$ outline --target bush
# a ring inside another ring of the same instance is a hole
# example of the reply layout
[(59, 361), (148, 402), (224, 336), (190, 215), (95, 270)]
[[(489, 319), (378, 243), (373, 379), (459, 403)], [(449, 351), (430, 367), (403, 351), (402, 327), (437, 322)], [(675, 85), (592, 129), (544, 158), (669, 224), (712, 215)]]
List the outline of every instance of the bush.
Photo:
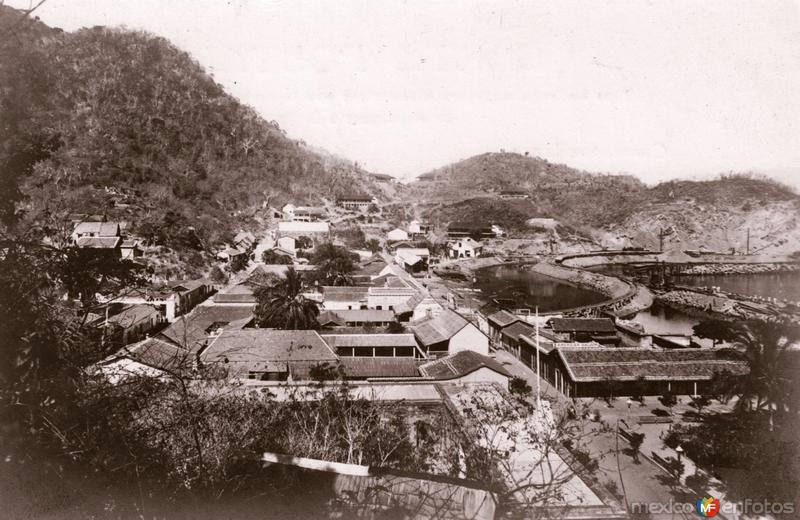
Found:
[(532, 389), (525, 379), (515, 376), (509, 381), (508, 388), (511, 393), (514, 394), (525, 396), (529, 395), (532, 391)]

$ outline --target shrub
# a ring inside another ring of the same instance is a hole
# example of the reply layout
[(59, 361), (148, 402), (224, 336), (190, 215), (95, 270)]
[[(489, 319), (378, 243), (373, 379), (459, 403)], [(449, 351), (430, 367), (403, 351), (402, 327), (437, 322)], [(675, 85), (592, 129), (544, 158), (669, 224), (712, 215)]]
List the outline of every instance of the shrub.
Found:
[(524, 396), (529, 395), (532, 391), (532, 389), (525, 379), (515, 376), (509, 381), (508, 388), (511, 393)]

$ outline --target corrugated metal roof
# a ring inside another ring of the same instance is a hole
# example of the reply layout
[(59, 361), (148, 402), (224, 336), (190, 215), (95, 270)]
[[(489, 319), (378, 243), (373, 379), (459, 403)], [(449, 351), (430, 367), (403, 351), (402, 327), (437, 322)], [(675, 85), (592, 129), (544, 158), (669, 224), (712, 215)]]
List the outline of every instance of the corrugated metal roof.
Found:
[(346, 377), (351, 378), (403, 377), (419, 377), (419, 371), (420, 361), (413, 358), (404, 358), (342, 357), (339, 361), (344, 371)]
[(76, 244), (78, 247), (85, 248), (112, 249), (118, 246), (122, 239), (117, 236), (113, 236), (109, 237), (81, 237), (76, 240)]

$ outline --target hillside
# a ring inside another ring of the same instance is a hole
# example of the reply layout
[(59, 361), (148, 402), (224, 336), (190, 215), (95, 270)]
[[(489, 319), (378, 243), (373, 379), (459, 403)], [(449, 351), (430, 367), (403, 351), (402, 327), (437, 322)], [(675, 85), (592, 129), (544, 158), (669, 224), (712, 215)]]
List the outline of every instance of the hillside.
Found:
[[(75, 212), (103, 214), (133, 222), (134, 230), (155, 243), (180, 250), (209, 250), (228, 239), (240, 226), (248, 226), (263, 204), (280, 205), (288, 201), (315, 203), (355, 189), (379, 194), (379, 187), (356, 164), (313, 150), (301, 141), (290, 139), (275, 121), (267, 121), (231, 96), (187, 54), (163, 39), (143, 32), (98, 27), (66, 33), (33, 21), (22, 25), (19, 37), (4, 43), (0, 51), (0, 167), (3, 197), (2, 216), (7, 224), (18, 218), (34, 221)], [(20, 12), (5, 7), (0, 13), (0, 27), (18, 20)]]
[[(506, 228), (516, 237), (525, 237), (541, 242), (541, 252), (548, 250), (547, 235), (559, 240), (564, 251), (574, 246), (575, 236), (591, 238), (598, 247), (659, 247), (659, 236), (663, 231), (665, 248), (722, 250), (746, 250), (746, 231), (749, 227), (751, 251), (759, 250), (770, 253), (789, 253), (800, 250), (800, 197), (790, 188), (768, 178), (750, 175), (729, 175), (706, 181), (675, 180), (648, 187), (633, 176), (595, 174), (552, 163), (540, 158), (508, 153), (489, 153), (473, 157), (424, 174), (408, 186), (406, 198), (417, 204), (417, 211), (434, 223), (442, 225), (452, 221), (490, 221)], [(560, 225), (556, 231), (543, 233), (529, 221), (533, 218), (554, 218)], [(524, 191), (529, 198), (520, 201), (500, 198), (500, 192), (507, 189)]]

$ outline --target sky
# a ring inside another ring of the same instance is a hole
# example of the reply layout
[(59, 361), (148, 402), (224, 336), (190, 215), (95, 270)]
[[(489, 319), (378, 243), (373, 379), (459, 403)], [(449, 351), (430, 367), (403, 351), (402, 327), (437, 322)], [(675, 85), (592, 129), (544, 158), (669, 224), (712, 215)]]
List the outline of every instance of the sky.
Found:
[[(286, 130), (289, 135), (348, 158), (374, 170), (405, 179), (475, 154), (501, 150), (523, 152), (590, 171), (633, 174), (650, 183), (670, 178), (698, 178), (724, 172), (754, 170), (770, 173), (800, 188), (800, 1), (674, 0), (605, 1), (531, 0), (524, 1), (276, 0), (48, 0), (35, 12), (45, 23), (67, 30), (102, 25), (143, 29), (165, 37), (194, 56), (226, 90)], [(27, 8), (30, 0), (6, 0), (8, 6)]]

